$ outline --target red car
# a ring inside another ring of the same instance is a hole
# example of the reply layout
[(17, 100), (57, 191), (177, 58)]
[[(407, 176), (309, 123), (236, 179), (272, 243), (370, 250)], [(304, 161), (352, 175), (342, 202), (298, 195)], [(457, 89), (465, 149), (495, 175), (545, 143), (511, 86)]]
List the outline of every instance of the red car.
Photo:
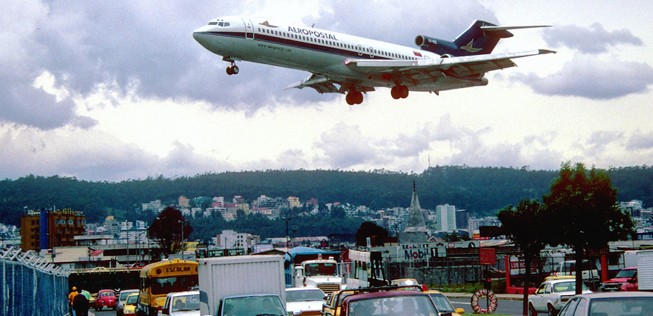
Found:
[(619, 291), (638, 291), (637, 267), (629, 267), (621, 270), (618, 273), (615, 277), (602, 283), (600, 288), (602, 292)]
[(343, 299), (340, 315), (347, 316), (365, 316), (388, 315), (421, 315), (425, 316), (434, 315), (439, 315), (439, 312), (428, 294), (420, 291), (408, 290), (398, 290), (394, 291), (376, 292), (350, 295)]
[(114, 290), (109, 289), (99, 290), (94, 305), (96, 312), (106, 307), (116, 310), (117, 298)]

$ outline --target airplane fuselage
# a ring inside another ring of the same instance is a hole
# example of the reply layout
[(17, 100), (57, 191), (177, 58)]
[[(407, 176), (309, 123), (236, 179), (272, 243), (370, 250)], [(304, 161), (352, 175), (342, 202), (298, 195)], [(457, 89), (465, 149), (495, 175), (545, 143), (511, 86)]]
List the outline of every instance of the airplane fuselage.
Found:
[[(320, 74), (330, 79), (341, 81), (374, 80), (377, 86), (391, 87), (397, 84), (392, 76), (375, 78), (356, 71), (346, 65), (347, 59), (394, 60), (408, 60), (417, 62), (421, 60), (439, 60), (441, 55), (418, 49), (341, 33), (303, 26), (299, 27), (272, 23), (262, 20), (255, 22), (250, 18), (236, 16), (232, 17), (223, 17), (212, 20), (206, 25), (194, 31), (193, 36), (204, 47), (217, 55), (224, 56), (226, 60), (241, 60), (301, 70)], [(411, 90), (433, 91), (428, 86), (420, 90), (419, 86), (411, 85)], [(472, 83), (468, 81), (464, 84)]]

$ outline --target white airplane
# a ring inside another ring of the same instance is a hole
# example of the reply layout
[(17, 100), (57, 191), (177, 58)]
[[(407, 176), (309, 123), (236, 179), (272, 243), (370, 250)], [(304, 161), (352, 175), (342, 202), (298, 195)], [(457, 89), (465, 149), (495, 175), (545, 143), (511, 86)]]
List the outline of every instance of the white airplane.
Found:
[(428, 91), (439, 95), (439, 91), (487, 85), (489, 81), (484, 76), (486, 72), (516, 66), (511, 59), (555, 52), (543, 49), (514, 53), (490, 54), (500, 39), (514, 36), (507, 30), (524, 28), (543, 27), (547, 25), (519, 26), (500, 26), (477, 20), (464, 32), (453, 41), (449, 41), (418, 35), (414, 41), (420, 49), (304, 26), (294, 26), (272, 23), (267, 20), (240, 16), (216, 18), (193, 32), (193, 38), (209, 51), (221, 56), (223, 60), (230, 63), (226, 70), (230, 76), (239, 73), (236, 61), (249, 61), (311, 72), (308, 78), (287, 88), (299, 88), (310, 87), (321, 93), (346, 93), (346, 102), (350, 105), (363, 103), (363, 93), (374, 91), (376, 87), (389, 87), (394, 99), (406, 98), (410, 91)]

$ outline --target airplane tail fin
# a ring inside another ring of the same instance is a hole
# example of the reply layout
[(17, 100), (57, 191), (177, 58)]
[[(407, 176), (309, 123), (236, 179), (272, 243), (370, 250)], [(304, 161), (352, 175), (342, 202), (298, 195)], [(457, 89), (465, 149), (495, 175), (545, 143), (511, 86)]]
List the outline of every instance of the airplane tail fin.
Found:
[(507, 30), (515, 29), (549, 27), (546, 25), (520, 26), (498, 26), (494, 24), (480, 20), (476, 20), (469, 28), (452, 41), (443, 40), (420, 35), (416, 39), (416, 44), (422, 49), (442, 55), (455, 56), (464, 56), (486, 54), (490, 54), (501, 38), (512, 38), (513, 34)]

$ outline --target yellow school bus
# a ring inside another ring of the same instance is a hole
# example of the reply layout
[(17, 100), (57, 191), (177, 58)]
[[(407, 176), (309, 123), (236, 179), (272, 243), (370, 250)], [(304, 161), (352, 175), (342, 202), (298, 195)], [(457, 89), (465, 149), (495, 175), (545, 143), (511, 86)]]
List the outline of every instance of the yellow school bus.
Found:
[(165, 260), (149, 264), (142, 268), (140, 272), (139, 297), (138, 306), (138, 315), (143, 316), (151, 316), (156, 315), (159, 309), (164, 305), (167, 294), (171, 292), (178, 292), (196, 289), (198, 285), (198, 263), (194, 261), (175, 259), (170, 260)]

